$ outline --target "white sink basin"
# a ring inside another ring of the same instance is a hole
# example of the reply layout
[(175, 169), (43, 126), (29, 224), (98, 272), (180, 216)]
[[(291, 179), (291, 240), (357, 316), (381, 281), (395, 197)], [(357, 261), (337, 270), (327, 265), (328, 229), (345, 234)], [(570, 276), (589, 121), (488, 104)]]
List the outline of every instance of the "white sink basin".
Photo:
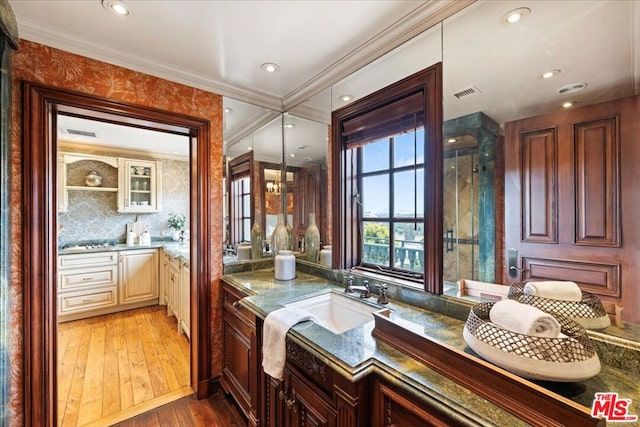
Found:
[(306, 310), (313, 314), (318, 320), (320, 325), (336, 334), (339, 334), (374, 320), (372, 312), (381, 310), (379, 307), (373, 306), (353, 298), (348, 297), (338, 293), (330, 292), (325, 294), (311, 297), (290, 303), (285, 304), (285, 306), (291, 306)]

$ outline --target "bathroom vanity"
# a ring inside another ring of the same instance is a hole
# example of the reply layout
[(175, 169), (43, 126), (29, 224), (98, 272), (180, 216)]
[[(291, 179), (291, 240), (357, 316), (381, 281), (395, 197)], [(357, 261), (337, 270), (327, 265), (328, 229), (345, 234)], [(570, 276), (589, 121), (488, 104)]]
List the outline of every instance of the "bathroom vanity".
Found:
[[(277, 426), (301, 425), (306, 421), (325, 426), (390, 425), (548, 425), (549, 419), (544, 412), (561, 408), (575, 414), (579, 422), (572, 421), (572, 425), (604, 425), (604, 421), (591, 418), (590, 410), (595, 393), (603, 391), (618, 392), (621, 397), (632, 399), (631, 414), (640, 413), (640, 396), (637, 389), (640, 377), (637, 368), (603, 364), (600, 374), (589, 380), (577, 383), (534, 383), (518, 378), (524, 385), (542, 393), (541, 405), (531, 406), (527, 421), (505, 402), (499, 403), (481, 397), (461, 382), (423, 364), (420, 360), (373, 336), (374, 322), (369, 322), (339, 334), (334, 333), (312, 322), (303, 322), (290, 329), (286, 340), (287, 356), (283, 381), (277, 381), (263, 373), (261, 367), (262, 323), (267, 314), (292, 301), (332, 291), (343, 292), (344, 286), (326, 279), (298, 272), (296, 280), (285, 282), (274, 281), (272, 268), (255, 271), (235, 273), (223, 277), (224, 303), (224, 349), (222, 385), (239, 403), (250, 425)], [(469, 352), (462, 338), (464, 320), (396, 301), (384, 306), (405, 320), (419, 326), (422, 333), (463, 352)], [(601, 358), (605, 364), (610, 358), (605, 355)], [(447, 366), (447, 359), (439, 362)]]

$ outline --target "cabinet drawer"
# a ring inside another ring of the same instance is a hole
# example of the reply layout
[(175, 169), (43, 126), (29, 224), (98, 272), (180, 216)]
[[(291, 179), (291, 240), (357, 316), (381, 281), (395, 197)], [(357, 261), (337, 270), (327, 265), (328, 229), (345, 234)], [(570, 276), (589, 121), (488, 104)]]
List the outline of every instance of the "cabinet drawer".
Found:
[(239, 304), (239, 300), (247, 296), (230, 287), (226, 286), (223, 289), (223, 309), (230, 314), (248, 323), (255, 328), (255, 315), (249, 310)]
[(117, 287), (109, 287), (83, 292), (75, 292), (59, 295), (58, 300), (58, 310), (59, 314), (66, 314), (114, 306), (117, 306)]
[(83, 269), (63, 270), (59, 272), (58, 291), (64, 291), (78, 289), (89, 287), (110, 285), (115, 287), (118, 283), (118, 267), (116, 265), (99, 268), (89, 268)]
[(99, 252), (65, 255), (58, 256), (58, 267), (61, 269), (65, 269), (79, 267), (99, 266), (117, 264), (118, 258), (118, 253), (114, 251), (108, 252)]

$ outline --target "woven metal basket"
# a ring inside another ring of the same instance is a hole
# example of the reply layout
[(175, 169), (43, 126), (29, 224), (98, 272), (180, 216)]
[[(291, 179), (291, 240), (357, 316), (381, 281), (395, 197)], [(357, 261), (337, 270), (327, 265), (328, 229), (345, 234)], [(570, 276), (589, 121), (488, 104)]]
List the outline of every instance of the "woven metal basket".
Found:
[(565, 301), (546, 298), (532, 295), (524, 293), (525, 283), (516, 283), (511, 285), (508, 294), (508, 298), (515, 300), (521, 303), (533, 306), (547, 313), (554, 315), (560, 315), (572, 318), (598, 318), (608, 316), (599, 297), (591, 293), (582, 291), (582, 301)]
[(584, 328), (574, 321), (564, 316), (555, 316), (561, 326), (561, 332), (566, 337), (550, 338), (533, 336), (512, 332), (501, 328), (490, 321), (489, 313), (495, 302), (478, 303), (471, 308), (465, 326), (468, 332), (477, 339), (495, 348), (514, 355), (535, 360), (560, 363), (580, 362), (588, 360), (596, 356), (595, 348), (589, 339)]

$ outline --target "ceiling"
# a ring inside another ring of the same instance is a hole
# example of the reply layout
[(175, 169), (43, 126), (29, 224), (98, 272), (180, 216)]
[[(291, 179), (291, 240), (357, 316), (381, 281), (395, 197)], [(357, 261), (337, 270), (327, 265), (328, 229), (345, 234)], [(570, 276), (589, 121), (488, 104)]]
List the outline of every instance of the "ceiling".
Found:
[[(390, 48), (389, 38), (396, 44), (406, 40), (405, 28), (453, 2), (402, 0), (281, 1), (123, 0), (132, 12), (127, 16), (116, 16), (98, 0), (9, 0), (18, 21), (20, 37), (129, 68), (281, 111), (284, 100), (307, 88), (316, 76), (337, 64), (344, 69), (364, 51), (380, 55)], [(280, 69), (272, 74), (262, 71), (261, 63), (277, 63)]]

